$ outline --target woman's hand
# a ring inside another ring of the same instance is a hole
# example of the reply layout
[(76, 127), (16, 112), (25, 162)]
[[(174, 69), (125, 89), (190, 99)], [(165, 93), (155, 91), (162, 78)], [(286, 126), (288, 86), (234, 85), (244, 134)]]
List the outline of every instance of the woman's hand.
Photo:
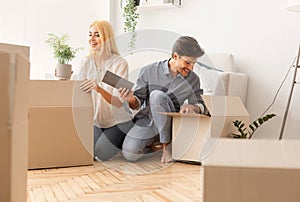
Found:
[(94, 89), (98, 87), (98, 85), (96, 81), (94, 80), (84, 80), (80, 85), (80, 89), (87, 93), (92, 91)]

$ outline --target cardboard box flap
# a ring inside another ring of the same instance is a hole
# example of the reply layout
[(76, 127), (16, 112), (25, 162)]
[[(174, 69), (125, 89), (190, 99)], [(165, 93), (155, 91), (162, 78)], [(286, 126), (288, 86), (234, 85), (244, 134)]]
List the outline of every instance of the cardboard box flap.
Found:
[(0, 109), (1, 113), (0, 120), (0, 128), (3, 127), (7, 127), (9, 124), (9, 100), (9, 93), (8, 89), (9, 83), (9, 66), (10, 60), (9, 53), (0, 52), (1, 71), (0, 78), (1, 85), (0, 86), (1, 97), (0, 98)]
[(28, 91), (27, 87), (29, 78), (29, 72), (30, 64), (28, 60), (25, 56), (21, 55), (16, 51), (16, 53), (10, 52), (5, 53), (5, 52), (0, 51), (0, 59), (2, 67), (2, 72), (0, 77), (1, 81), (0, 89), (2, 97), (0, 100), (1, 111), (0, 126), (2, 127), (7, 126), (11, 128), (13, 124), (17, 124), (22, 122), (27, 119), (28, 115), (27, 110), (27, 95)]
[(92, 101), (91, 94), (83, 92), (79, 87), (81, 81), (75, 81), (45, 80), (31, 80), (29, 84), (29, 106), (72, 106), (76, 107), (78, 106), (82, 107), (83, 106), (88, 107), (93, 106)]
[(13, 53), (15, 54), (16, 53), (23, 55), (24, 57), (28, 59), (29, 62), (30, 50), (31, 49), (27, 46), (18, 45), (14, 44), (10, 44), (0, 43), (0, 49), (6, 52)]
[(163, 114), (175, 117), (198, 117), (205, 118), (209, 118), (209, 116), (201, 114), (193, 113), (186, 113), (170, 112), (160, 112), (160, 114)]
[(13, 91), (13, 95), (14, 100), (12, 104), (13, 104), (13, 109), (11, 112), (12, 120), (14, 124), (22, 123), (23, 121), (28, 119), (28, 88), (29, 80), (30, 64), (28, 58), (27, 58), (23, 55), (17, 54), (14, 62), (15, 62), (14, 68), (11, 68), (11, 72), (14, 76), (14, 85), (11, 87), (14, 88), (10, 90), (11, 94)]
[[(244, 106), (241, 100), (238, 96), (218, 96), (206, 95), (202, 95), (202, 97), (209, 112), (211, 116), (220, 116), (225, 117), (223, 116), (231, 117), (229, 116), (249, 117), (249, 113), (248, 112)], [(190, 113), (183, 113), (171, 112), (165, 113), (161, 112), (164, 114), (175, 117), (181, 116), (184, 117), (192, 117), (196, 116), (204, 118), (210, 117), (202, 114)]]
[(249, 114), (243, 104), (241, 100), (238, 96), (216, 96), (206, 95), (202, 95), (202, 97), (208, 110), (209, 111), (211, 116), (249, 116)]
[[(203, 162), (204, 167), (205, 166), (236, 167), (245, 167), (249, 168), (253, 167), (258, 168), (270, 168), (293, 169), (300, 169), (299, 153), (300, 149), (300, 140), (294, 139), (289, 139), (280, 141), (276, 140), (252, 139), (251, 140), (245, 139), (225, 139), (219, 139), (217, 144), (215, 148), (211, 151), (209, 155)], [(237, 155), (231, 155), (233, 154), (239, 154)]]

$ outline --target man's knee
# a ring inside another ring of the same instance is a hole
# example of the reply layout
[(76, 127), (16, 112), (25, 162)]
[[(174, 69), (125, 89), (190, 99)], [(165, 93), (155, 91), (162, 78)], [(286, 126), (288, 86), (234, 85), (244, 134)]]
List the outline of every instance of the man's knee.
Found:
[(155, 90), (151, 92), (150, 95), (150, 103), (152, 104), (156, 104), (161, 105), (159, 104), (165, 103), (167, 102), (168, 96), (163, 91), (157, 90)]
[(137, 154), (131, 153), (124, 151), (123, 150), (123, 155), (126, 160), (131, 161), (133, 162), (138, 160), (139, 159), (144, 155), (142, 154)]
[(126, 138), (125, 139), (123, 143), (122, 149), (123, 157), (129, 161), (136, 161), (142, 157), (143, 155), (139, 148), (140, 146), (138, 142), (134, 141), (135, 138), (132, 138), (128, 137)]

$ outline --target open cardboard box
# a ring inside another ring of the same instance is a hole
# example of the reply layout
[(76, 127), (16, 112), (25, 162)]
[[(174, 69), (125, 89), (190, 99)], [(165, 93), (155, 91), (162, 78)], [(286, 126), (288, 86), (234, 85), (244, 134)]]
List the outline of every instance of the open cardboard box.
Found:
[(86, 93), (79, 89), (80, 81), (40, 80), (31, 80), (29, 84), (29, 147), (28, 151), (29, 165), (29, 169), (57, 167), (63, 167), (85, 165), (93, 164), (93, 107), (90, 93)]
[(8, 201), (13, 202), (18, 201), (26, 201), (27, 187), (27, 154), (28, 124), (28, 113), (27, 109), (28, 99), (28, 93), (29, 71), (30, 67), (29, 58), (29, 47), (10, 44), (6, 44), (0, 43), (0, 66), (1, 70), (0, 77), (0, 155), (0, 202)]
[(300, 201), (300, 160), (299, 156), (300, 150), (300, 140), (293, 139), (287, 140), (281, 140), (243, 139), (228, 139), (220, 138), (214, 148), (202, 163), (204, 170), (204, 202), (263, 202), (296, 202)]
[(249, 125), (250, 119), (249, 114), (238, 96), (214, 96), (204, 95), (202, 96), (209, 112), (210, 116), (200, 114), (178, 113), (164, 113), (173, 117), (172, 128), (172, 158), (175, 160), (185, 161), (200, 162), (202, 158), (200, 154), (203, 149), (211, 148), (209, 147), (204, 148), (207, 138), (216, 137), (228, 137), (228, 134), (237, 132), (232, 122), (238, 119)]

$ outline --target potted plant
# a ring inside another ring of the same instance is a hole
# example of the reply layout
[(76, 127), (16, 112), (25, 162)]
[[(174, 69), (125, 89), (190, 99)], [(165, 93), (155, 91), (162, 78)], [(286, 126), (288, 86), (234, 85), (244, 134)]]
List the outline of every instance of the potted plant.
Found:
[(228, 135), (234, 138), (242, 138), (251, 139), (253, 135), (253, 134), (262, 124), (266, 122), (270, 119), (276, 116), (275, 114), (268, 114), (264, 116), (257, 119), (250, 124), (251, 125), (245, 126), (247, 125), (243, 122), (239, 120), (237, 120), (233, 121), (234, 126), (237, 128), (238, 134), (232, 133)]
[(53, 50), (54, 52), (54, 58), (58, 60), (58, 63), (56, 67), (55, 76), (63, 80), (68, 79), (70, 79), (72, 72), (72, 67), (69, 63), (75, 56), (75, 54), (81, 49), (79, 48), (72, 48), (69, 44), (69, 40), (70, 38), (68, 34), (65, 34), (60, 37), (52, 33), (49, 33), (46, 42)]
[(137, 35), (136, 30), (137, 22), (138, 24), (139, 14), (137, 13), (137, 9), (136, 6), (139, 5), (139, 0), (126, 0), (125, 6), (123, 8), (124, 26), (124, 31), (130, 33), (130, 40), (128, 45), (129, 49), (129, 52), (132, 53), (135, 48), (135, 44)]

